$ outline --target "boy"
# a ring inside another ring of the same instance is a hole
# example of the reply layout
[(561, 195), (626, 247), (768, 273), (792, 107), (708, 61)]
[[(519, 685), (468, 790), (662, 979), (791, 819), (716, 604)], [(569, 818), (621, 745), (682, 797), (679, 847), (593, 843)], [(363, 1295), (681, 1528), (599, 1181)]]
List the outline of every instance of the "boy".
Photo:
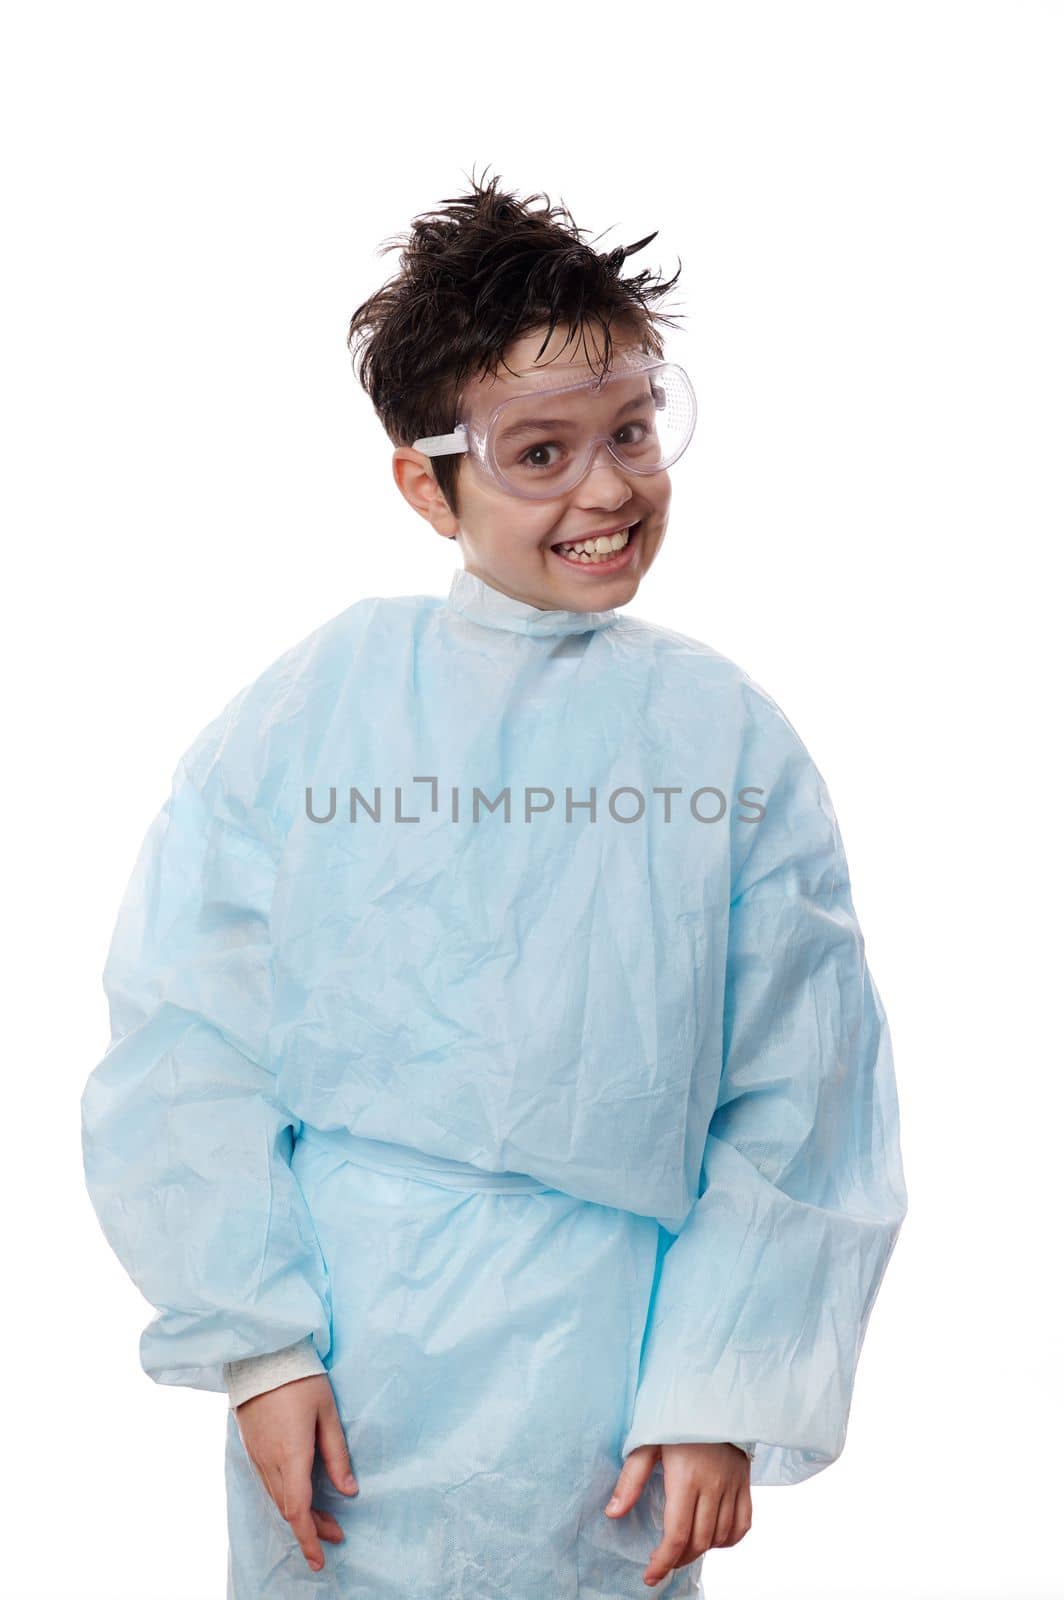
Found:
[(393, 474), (406, 501), (463, 555), (448, 595), (361, 599), (296, 646), (231, 701), (179, 762), (170, 799), (145, 839), (107, 959), (114, 1040), (82, 1097), (87, 1182), (109, 1241), (158, 1314), (141, 1339), (141, 1363), (155, 1381), (228, 1392), (229, 1600), (310, 1594), (317, 1571), (333, 1596), (479, 1600), (698, 1594), (702, 1553), (739, 1541), (751, 1525), (750, 1483), (798, 1483), (838, 1458), (863, 1334), (906, 1210), (890, 1039), (853, 910), (842, 843), (822, 777), (777, 705), (734, 664), (704, 644), (622, 613), (662, 546), (672, 497), (668, 471), (691, 442), (696, 407), (687, 374), (665, 360), (647, 301), (672, 287), (618, 276), (626, 251), (597, 256), (557, 216), (498, 192), (496, 181), (417, 221), (399, 273), (351, 319), (361, 378), (394, 445)]

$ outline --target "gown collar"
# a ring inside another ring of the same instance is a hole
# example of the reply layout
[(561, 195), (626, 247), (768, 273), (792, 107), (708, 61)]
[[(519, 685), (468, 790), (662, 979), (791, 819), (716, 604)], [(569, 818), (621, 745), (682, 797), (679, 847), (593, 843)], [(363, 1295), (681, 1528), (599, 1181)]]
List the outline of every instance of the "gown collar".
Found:
[(495, 588), (463, 566), (455, 570), (446, 600), (447, 605), (470, 621), (487, 626), (540, 637), (580, 633), (610, 625), (619, 618), (615, 609), (585, 612), (564, 609), (544, 610)]

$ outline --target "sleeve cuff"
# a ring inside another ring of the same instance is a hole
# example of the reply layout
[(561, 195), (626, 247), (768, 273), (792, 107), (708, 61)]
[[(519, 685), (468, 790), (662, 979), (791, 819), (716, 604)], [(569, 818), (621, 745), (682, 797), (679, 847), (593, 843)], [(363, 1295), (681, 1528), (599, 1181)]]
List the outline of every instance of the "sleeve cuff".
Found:
[(325, 1369), (314, 1347), (312, 1334), (278, 1351), (237, 1360), (223, 1365), (223, 1374), (229, 1397), (230, 1409), (234, 1409), (249, 1398), (300, 1378), (323, 1373)]

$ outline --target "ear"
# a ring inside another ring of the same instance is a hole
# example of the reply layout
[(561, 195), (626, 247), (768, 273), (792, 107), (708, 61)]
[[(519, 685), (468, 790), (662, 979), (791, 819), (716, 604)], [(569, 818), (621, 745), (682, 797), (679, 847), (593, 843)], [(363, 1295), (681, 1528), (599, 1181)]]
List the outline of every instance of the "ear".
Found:
[(402, 495), (418, 514), (430, 522), (437, 533), (446, 538), (456, 538), (460, 523), (451, 511), (434, 475), (429, 457), (411, 447), (397, 447), (393, 453), (392, 468), (394, 480)]

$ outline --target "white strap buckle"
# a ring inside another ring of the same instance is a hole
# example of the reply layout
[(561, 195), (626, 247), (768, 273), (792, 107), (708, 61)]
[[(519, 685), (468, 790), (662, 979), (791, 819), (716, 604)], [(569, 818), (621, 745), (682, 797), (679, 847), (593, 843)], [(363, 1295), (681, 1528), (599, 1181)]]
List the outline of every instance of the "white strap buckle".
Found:
[(449, 434), (422, 438), (414, 441), (413, 448), (430, 456), (435, 456), (456, 453), (464, 453), (468, 451), (468, 440), (464, 427), (460, 427), (455, 431)]

